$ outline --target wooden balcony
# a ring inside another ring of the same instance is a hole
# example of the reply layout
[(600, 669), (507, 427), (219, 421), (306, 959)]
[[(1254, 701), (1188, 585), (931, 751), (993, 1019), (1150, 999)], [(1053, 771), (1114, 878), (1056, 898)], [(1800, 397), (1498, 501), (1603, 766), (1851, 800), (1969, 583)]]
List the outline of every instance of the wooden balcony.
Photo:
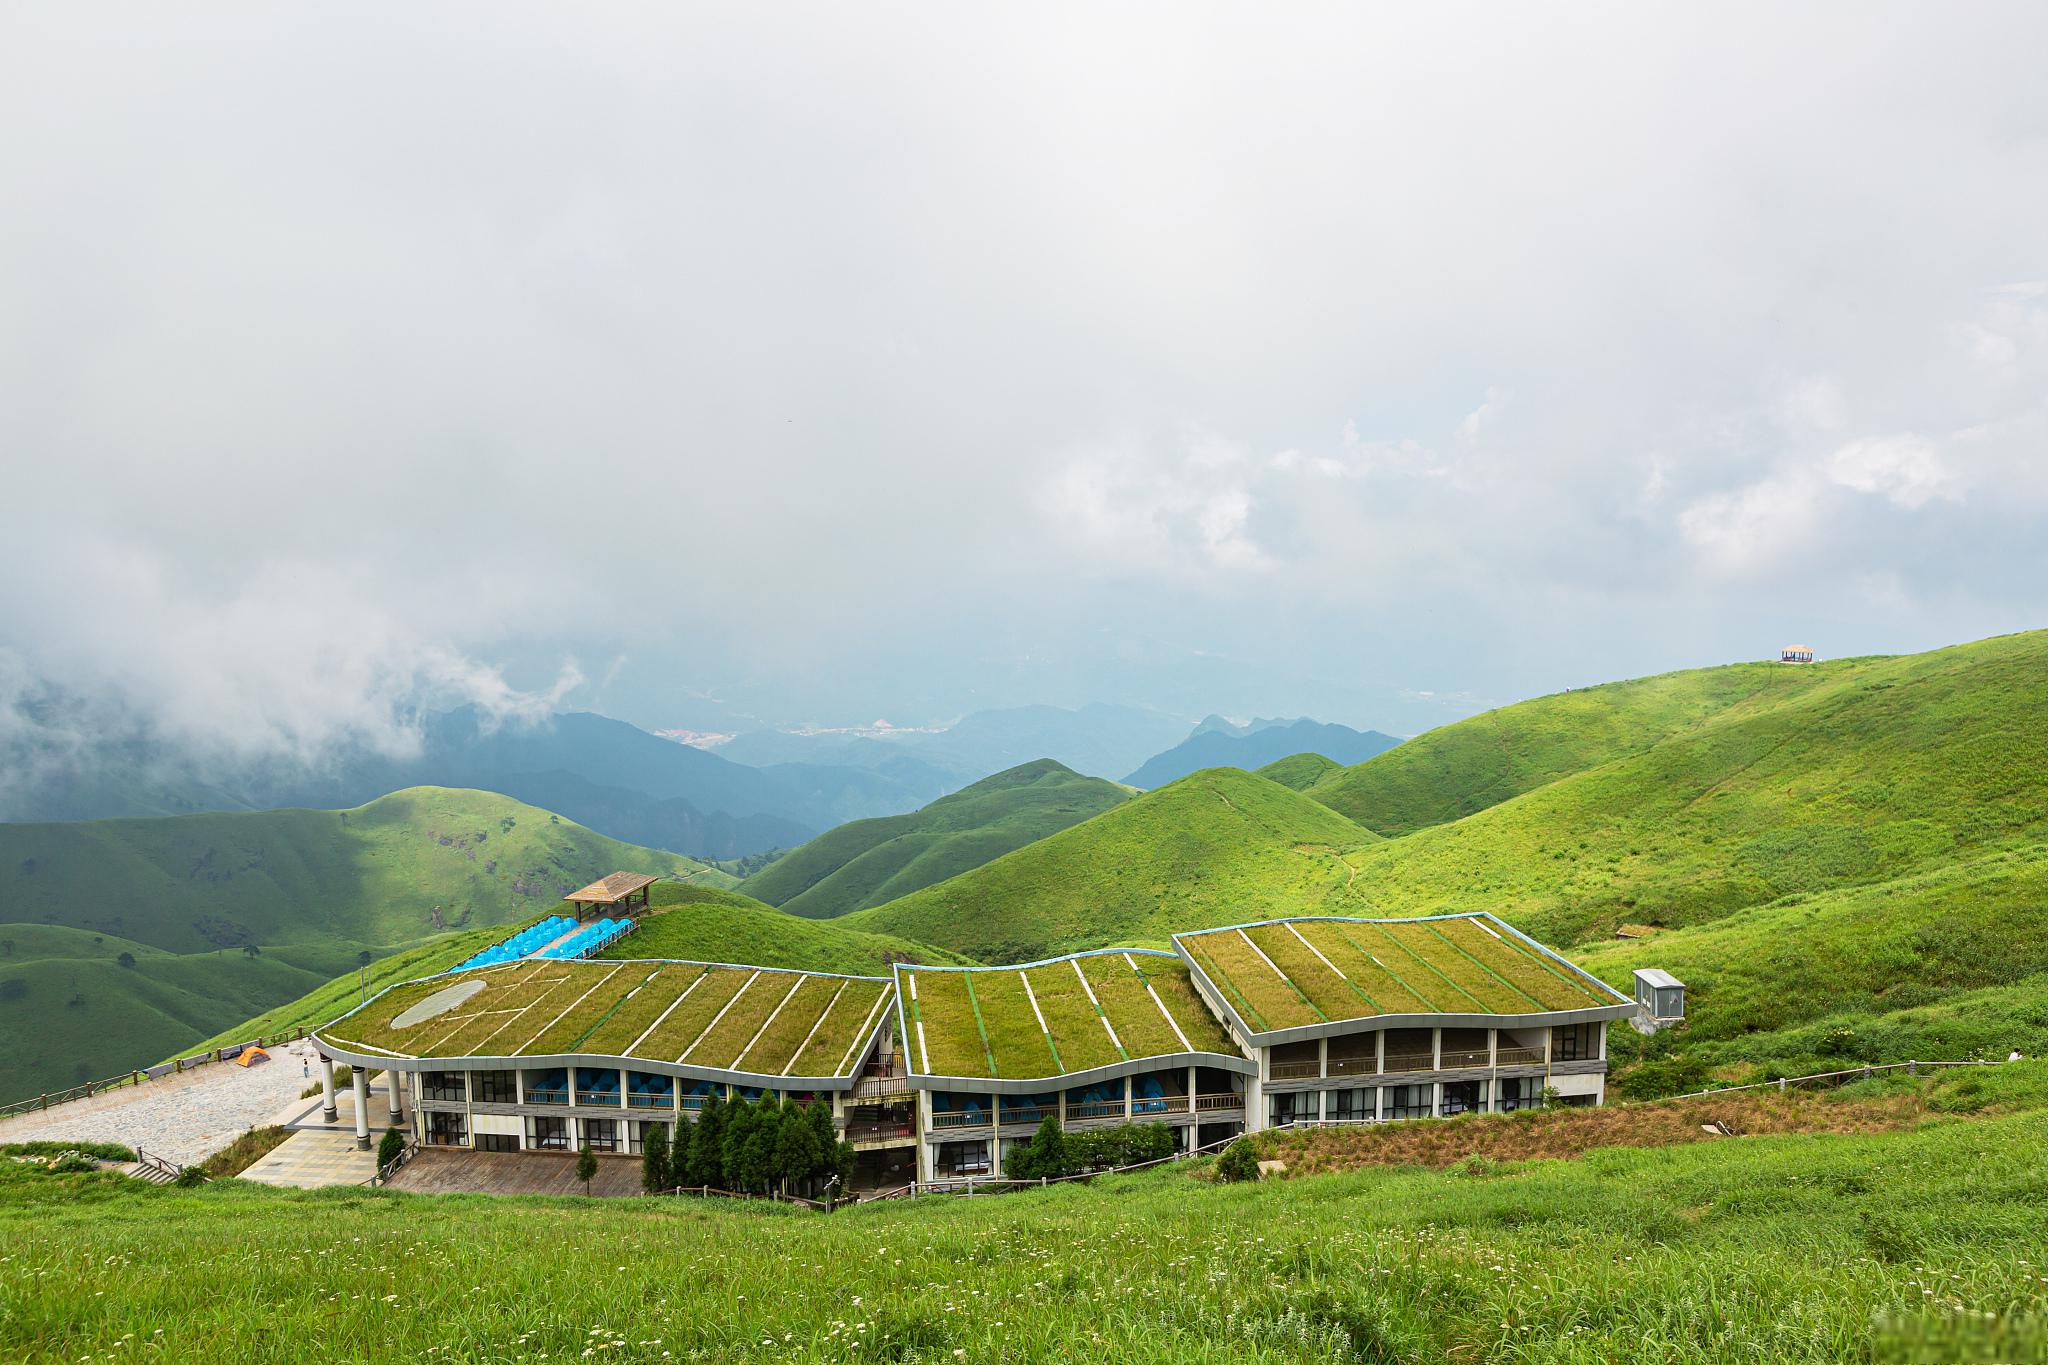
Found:
[(993, 1123), (993, 1115), (987, 1111), (952, 1110), (948, 1111), (935, 1111), (931, 1116), (930, 1126), (934, 1129), (947, 1129), (969, 1127), (987, 1127)]
[(1361, 1056), (1351, 1057), (1330, 1057), (1326, 1074), (1333, 1077), (1342, 1076), (1378, 1074), (1378, 1062), (1375, 1055), (1369, 1053)]
[(1487, 1048), (1477, 1049), (1445, 1049), (1440, 1052), (1440, 1070), (1451, 1070), (1485, 1068), (1491, 1064), (1491, 1054)]
[(1427, 1072), (1436, 1069), (1436, 1058), (1433, 1052), (1416, 1052), (1414, 1053), (1389, 1053), (1385, 1055), (1383, 1067), (1385, 1073)]
[(1211, 1112), (1242, 1109), (1244, 1102), (1243, 1096), (1235, 1092), (1224, 1092), (1199, 1095), (1195, 1097), (1195, 1112)]
[(1066, 1117), (1069, 1122), (1094, 1119), (1121, 1118), (1125, 1115), (1125, 1107), (1122, 1100), (1071, 1104), (1066, 1106)]
[(1317, 1061), (1297, 1061), (1283, 1062), (1275, 1061), (1270, 1064), (1270, 1076), (1274, 1080), (1291, 1079), (1314, 1078), (1321, 1076), (1321, 1064)]
[(1540, 1047), (1531, 1047), (1502, 1045), (1496, 1048), (1495, 1065), (1502, 1066), (1541, 1065), (1545, 1062), (1545, 1050)]
[(652, 1094), (629, 1092), (627, 1096), (627, 1107), (635, 1109), (645, 1109), (671, 1111), (675, 1108), (674, 1094)]

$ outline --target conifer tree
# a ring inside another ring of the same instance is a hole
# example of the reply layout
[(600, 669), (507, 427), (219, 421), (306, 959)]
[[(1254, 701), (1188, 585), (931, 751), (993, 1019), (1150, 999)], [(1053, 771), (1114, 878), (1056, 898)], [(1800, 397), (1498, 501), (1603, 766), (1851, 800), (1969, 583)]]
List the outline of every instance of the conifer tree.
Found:
[(644, 1192), (652, 1194), (665, 1191), (673, 1186), (667, 1124), (656, 1122), (647, 1126), (643, 1140), (642, 1183)]

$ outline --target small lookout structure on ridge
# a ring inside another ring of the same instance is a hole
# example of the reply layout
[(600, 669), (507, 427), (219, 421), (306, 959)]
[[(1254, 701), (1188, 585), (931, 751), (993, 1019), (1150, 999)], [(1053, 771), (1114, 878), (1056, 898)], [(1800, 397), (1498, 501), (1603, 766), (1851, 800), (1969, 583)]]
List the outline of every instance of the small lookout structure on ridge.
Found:
[(616, 910), (629, 916), (645, 915), (649, 907), (649, 889), (658, 877), (620, 871), (611, 874), (565, 897), (565, 901), (575, 906), (578, 919), (584, 918), (588, 906), (592, 912)]
[(1815, 652), (1810, 645), (1796, 644), (1783, 647), (1780, 653), (1780, 662), (1790, 664), (1812, 664), (1815, 660)]

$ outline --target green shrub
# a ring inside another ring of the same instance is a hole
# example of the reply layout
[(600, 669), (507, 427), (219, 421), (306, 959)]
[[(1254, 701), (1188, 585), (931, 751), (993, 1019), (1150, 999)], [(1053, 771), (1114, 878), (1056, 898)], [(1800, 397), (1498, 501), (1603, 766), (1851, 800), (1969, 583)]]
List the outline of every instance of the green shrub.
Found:
[(377, 1151), (377, 1164), (380, 1169), (388, 1165), (402, 1154), (405, 1146), (405, 1139), (396, 1127), (386, 1129), (379, 1143)]
[(1232, 1183), (1258, 1180), (1260, 1176), (1258, 1158), (1250, 1139), (1241, 1137), (1226, 1148), (1217, 1162), (1216, 1175), (1220, 1180)]
[(643, 1192), (654, 1194), (673, 1188), (674, 1184), (668, 1137), (669, 1126), (660, 1122), (647, 1127), (643, 1141), (642, 1182)]

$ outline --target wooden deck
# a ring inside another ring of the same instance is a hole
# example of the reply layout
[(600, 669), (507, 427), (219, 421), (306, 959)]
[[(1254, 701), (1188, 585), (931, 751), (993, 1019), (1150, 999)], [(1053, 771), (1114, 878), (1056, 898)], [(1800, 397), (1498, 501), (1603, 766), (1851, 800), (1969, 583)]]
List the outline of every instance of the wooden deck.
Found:
[[(545, 1194), (583, 1195), (583, 1183), (575, 1178), (576, 1155), (539, 1152), (477, 1152), (466, 1149), (425, 1147), (389, 1181), (389, 1188), (418, 1193)], [(641, 1193), (639, 1157), (599, 1156), (597, 1173), (589, 1185), (592, 1196), (637, 1196)]]

